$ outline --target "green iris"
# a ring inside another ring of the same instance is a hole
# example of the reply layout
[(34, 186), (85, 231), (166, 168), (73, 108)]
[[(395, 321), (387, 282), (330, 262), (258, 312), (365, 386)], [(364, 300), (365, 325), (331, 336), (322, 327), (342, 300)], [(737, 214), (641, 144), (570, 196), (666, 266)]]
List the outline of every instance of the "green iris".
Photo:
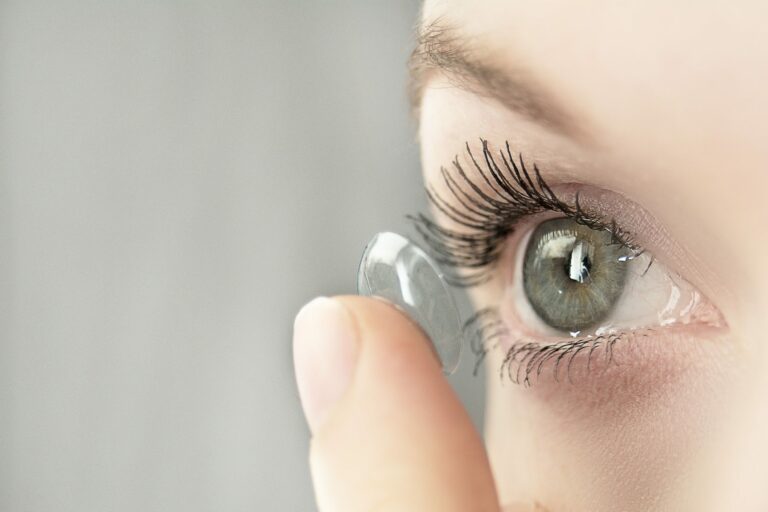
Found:
[(609, 231), (592, 229), (565, 218), (544, 221), (534, 231), (528, 244), (523, 265), (523, 279), (526, 296), (534, 310), (545, 323), (558, 330), (574, 332), (593, 327), (608, 316), (621, 295), (625, 284), (628, 250), (622, 245), (614, 242)]

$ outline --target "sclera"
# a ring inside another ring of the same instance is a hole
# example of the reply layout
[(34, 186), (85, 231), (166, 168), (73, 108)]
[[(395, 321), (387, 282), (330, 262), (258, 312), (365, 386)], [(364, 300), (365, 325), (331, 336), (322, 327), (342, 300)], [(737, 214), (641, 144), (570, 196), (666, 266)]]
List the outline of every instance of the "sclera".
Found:
[(437, 264), (417, 245), (401, 235), (390, 232), (380, 232), (373, 237), (364, 250), (357, 275), (357, 286), (359, 295), (382, 297), (405, 311), (422, 329), (430, 339), (442, 364), (443, 372), (448, 376), (456, 370), (460, 359), (463, 342), (462, 328), (458, 311), (449, 288), (445, 282)]

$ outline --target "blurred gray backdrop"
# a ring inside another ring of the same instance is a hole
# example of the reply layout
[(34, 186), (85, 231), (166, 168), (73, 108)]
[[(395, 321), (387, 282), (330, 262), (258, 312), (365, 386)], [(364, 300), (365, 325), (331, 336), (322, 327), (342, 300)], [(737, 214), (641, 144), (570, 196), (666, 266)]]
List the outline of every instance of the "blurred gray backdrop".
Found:
[[(317, 294), (353, 293), (357, 259), (367, 239), (379, 229), (405, 229), (404, 214), (424, 208), (414, 131), (406, 99), (406, 63), (418, 10), (417, 0), (347, 1), (0, 1), (0, 511), (314, 511), (307, 462), (308, 433), (299, 406), (291, 365), (291, 322), (300, 305)], [(482, 407), (480, 379), (468, 378), (466, 370), (454, 380), (476, 420)]]

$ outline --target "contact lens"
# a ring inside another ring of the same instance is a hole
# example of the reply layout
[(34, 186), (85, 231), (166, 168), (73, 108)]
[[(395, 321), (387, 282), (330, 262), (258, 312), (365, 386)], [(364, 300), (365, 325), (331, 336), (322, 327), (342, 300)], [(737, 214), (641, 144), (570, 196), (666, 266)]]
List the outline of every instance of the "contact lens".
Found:
[(383, 232), (375, 235), (365, 248), (358, 271), (357, 286), (360, 295), (381, 297), (391, 302), (407, 313), (429, 337), (442, 364), (443, 372), (448, 375), (454, 372), (459, 363), (463, 341), (460, 317), (451, 293), (436, 263), (417, 245), (403, 236), (390, 232)]

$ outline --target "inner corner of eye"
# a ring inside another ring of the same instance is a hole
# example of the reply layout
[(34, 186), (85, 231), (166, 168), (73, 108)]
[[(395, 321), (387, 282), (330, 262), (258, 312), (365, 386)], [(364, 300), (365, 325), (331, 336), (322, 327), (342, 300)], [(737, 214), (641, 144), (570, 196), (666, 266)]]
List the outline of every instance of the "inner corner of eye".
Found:
[(610, 230), (591, 228), (569, 218), (554, 218), (539, 222), (526, 236), (521, 237), (515, 260), (515, 279), (509, 280), (508, 286), (514, 288), (515, 312), (523, 326), (542, 335), (564, 335), (583, 334), (607, 328), (622, 330), (665, 325), (681, 320), (684, 312), (696, 298), (695, 290), (687, 288), (647, 254), (634, 252), (616, 241)]

